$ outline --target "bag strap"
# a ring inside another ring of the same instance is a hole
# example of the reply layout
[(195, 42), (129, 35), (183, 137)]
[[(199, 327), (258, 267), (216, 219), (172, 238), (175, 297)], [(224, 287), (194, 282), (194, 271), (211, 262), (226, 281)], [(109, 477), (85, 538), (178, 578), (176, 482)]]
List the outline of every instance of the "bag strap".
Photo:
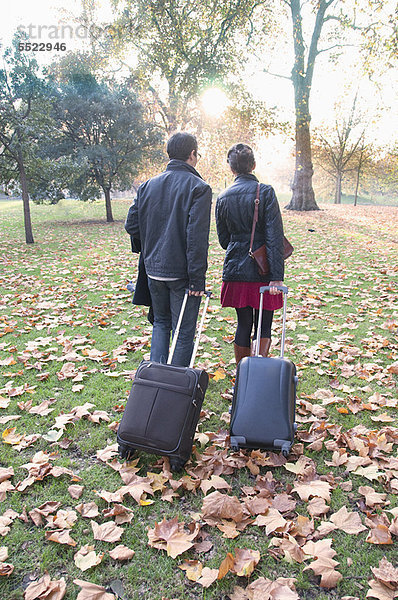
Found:
[(253, 220), (251, 235), (250, 246), (249, 251), (249, 255), (252, 256), (252, 250), (253, 244), (256, 225), (256, 224), (258, 220), (259, 206), (260, 189), (260, 185), (258, 182), (257, 189), (255, 203), (254, 209)]

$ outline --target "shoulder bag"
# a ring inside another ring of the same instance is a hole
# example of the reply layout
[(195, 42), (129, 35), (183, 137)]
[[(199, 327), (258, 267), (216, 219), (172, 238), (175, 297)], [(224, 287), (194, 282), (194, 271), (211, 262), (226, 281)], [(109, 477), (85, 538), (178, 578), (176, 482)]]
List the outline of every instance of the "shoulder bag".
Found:
[[(255, 202), (253, 221), (250, 244), (249, 253), (250, 257), (257, 262), (259, 274), (263, 276), (269, 274), (269, 267), (266, 248), (265, 244), (264, 244), (254, 251), (252, 250), (256, 225), (258, 219), (260, 188), (260, 184), (258, 184)], [(284, 243), (284, 261), (293, 253), (294, 248), (284, 235), (283, 245)]]

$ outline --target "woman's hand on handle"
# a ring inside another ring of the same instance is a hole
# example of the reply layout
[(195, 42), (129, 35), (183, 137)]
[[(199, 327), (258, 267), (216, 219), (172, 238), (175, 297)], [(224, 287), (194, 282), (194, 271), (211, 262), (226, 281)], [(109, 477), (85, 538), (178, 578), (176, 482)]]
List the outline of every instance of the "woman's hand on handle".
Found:
[(268, 292), (272, 295), (274, 295), (282, 293), (281, 291), (276, 288), (276, 286), (282, 286), (284, 282), (280, 281), (271, 281), (269, 284), (270, 288), (270, 292)]

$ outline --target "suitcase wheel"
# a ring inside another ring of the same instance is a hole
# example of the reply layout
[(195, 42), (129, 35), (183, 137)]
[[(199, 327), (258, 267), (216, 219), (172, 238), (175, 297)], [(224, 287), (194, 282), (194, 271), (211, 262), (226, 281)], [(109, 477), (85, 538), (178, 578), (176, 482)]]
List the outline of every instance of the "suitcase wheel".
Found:
[(126, 459), (127, 461), (131, 460), (135, 453), (135, 451), (124, 446), (120, 445), (119, 444), (118, 450), (119, 454), (122, 459)]
[(231, 450), (234, 452), (239, 452), (239, 446), (237, 445), (231, 445)]
[(183, 459), (175, 458), (171, 458), (169, 459), (171, 471), (174, 472), (179, 472), (183, 470), (184, 466), (186, 461), (181, 460)]
[(291, 447), (289, 443), (285, 444), (284, 444), (281, 449), (282, 455), (286, 458), (287, 458), (290, 452), (290, 447)]

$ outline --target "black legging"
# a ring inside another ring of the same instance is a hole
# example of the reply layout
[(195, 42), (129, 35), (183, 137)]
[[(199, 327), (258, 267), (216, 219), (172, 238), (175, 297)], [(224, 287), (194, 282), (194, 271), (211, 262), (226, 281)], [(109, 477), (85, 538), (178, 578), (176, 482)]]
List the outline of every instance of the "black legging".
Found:
[[(245, 347), (250, 347), (251, 343), (251, 333), (254, 325), (254, 338), (257, 334), (257, 327), (259, 311), (248, 306), (243, 308), (236, 308), (238, 322), (235, 337), (235, 342), (238, 346)], [(274, 311), (267, 310), (263, 310), (261, 329), (261, 338), (270, 338)]]

